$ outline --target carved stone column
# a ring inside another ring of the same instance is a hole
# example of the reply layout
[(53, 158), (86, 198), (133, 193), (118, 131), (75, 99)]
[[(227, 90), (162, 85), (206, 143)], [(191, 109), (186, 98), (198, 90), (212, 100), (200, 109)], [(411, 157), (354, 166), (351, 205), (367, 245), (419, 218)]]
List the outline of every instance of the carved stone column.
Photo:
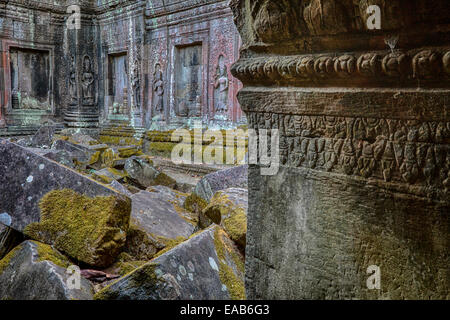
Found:
[[(246, 285), (249, 299), (449, 299), (450, 285), (450, 175), (450, 24), (450, 5), (448, 1), (402, 0), (383, 1), (379, 0), (285, 0), (232, 0), (231, 4), (243, 42), (241, 58), (233, 67), (233, 74), (245, 84), (238, 97), (253, 129), (280, 129), (281, 168), (277, 176), (261, 176), (259, 166), (251, 166), (249, 173), (249, 218), (246, 259)], [(372, 15), (367, 10), (370, 5), (379, 5), (381, 15), (381, 30), (368, 30), (367, 21)], [(381, 273), (381, 289), (370, 290), (367, 285), (371, 266), (378, 266)]]

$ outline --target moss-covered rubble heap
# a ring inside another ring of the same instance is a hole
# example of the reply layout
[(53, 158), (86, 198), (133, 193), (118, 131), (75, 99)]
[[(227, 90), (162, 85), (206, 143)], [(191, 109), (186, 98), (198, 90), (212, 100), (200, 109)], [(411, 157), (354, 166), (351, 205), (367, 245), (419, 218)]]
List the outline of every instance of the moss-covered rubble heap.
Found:
[[(0, 279), (9, 277), (14, 271), (33, 265), (33, 276), (46, 277), (45, 273), (57, 272), (63, 280), (69, 276), (65, 269), (73, 265), (122, 278), (99, 283), (83, 279), (82, 291), (69, 291), (62, 282), (52, 291), (47, 280), (40, 281), (20, 273), (20, 277), (32, 284), (34, 295), (23, 295), (24, 285), (13, 280), (0, 285), (0, 299), (91, 299), (96, 291), (96, 299), (245, 299), (244, 278), (244, 265), (247, 203), (247, 193), (245, 189), (229, 189), (231, 180), (239, 181), (246, 178), (233, 176), (223, 180), (220, 176), (229, 176), (228, 172), (216, 176), (211, 201), (195, 193), (183, 193), (177, 190), (177, 183), (154, 165), (152, 156), (143, 153), (142, 143), (125, 146), (115, 145), (104, 137), (100, 140), (81, 134), (73, 134), (63, 131), (60, 135), (54, 134), (52, 145), (62, 149), (51, 151), (79, 172), (107, 187), (119, 191), (118, 195), (93, 197), (67, 189), (58, 189), (49, 192), (39, 199), (40, 217), (39, 222), (29, 224), (20, 236), (6, 227), (2, 228), (3, 239), (0, 245), (4, 257), (0, 261)], [(21, 258), (25, 249), (35, 252), (32, 258)], [(204, 188), (205, 183), (192, 190)]]

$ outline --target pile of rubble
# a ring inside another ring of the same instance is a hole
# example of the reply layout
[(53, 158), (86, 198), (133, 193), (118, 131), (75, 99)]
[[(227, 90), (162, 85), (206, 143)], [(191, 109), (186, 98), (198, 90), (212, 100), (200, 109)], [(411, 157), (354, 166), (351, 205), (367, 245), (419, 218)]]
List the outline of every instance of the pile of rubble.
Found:
[[(155, 166), (152, 157), (143, 153), (139, 146), (118, 146), (103, 144), (90, 135), (58, 130), (55, 126), (48, 125), (41, 128), (35, 136), (15, 141), (0, 140), (0, 277), (0, 299), (244, 299), (244, 260), (247, 224), (247, 166), (235, 167), (206, 175), (190, 190)], [(78, 269), (82, 278), (75, 282)]]

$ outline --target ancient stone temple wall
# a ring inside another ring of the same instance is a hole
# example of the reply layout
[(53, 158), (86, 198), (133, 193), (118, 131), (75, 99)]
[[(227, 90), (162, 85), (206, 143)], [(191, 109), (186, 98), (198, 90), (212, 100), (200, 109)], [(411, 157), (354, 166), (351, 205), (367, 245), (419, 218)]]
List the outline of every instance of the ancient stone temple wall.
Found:
[(232, 14), (227, 1), (208, 0), (203, 2), (200, 6), (196, 3), (188, 1), (156, 1), (148, 2), (145, 13), (146, 35), (146, 41), (145, 64), (148, 75), (148, 107), (146, 115), (146, 123), (152, 121), (156, 126), (160, 125), (171, 127), (190, 125), (196, 120), (202, 121), (205, 125), (228, 126), (232, 123), (244, 123), (245, 119), (236, 99), (236, 94), (240, 86), (240, 82), (231, 75), (231, 64), (238, 58), (239, 36), (233, 23)]
[[(281, 170), (274, 176), (261, 176), (260, 166), (251, 166), (249, 173), (249, 218), (246, 259), (246, 282), (248, 298), (279, 299), (431, 299), (448, 299), (450, 290), (449, 255), (450, 208), (449, 204), (450, 136), (450, 6), (448, 1), (380, 1), (324, 0), (296, 1), (258, 0), (254, 1), (234, 0), (232, 6), (243, 43), (241, 58), (233, 67), (233, 74), (244, 82), (244, 88), (239, 94), (239, 99), (248, 118), (250, 127), (256, 129), (279, 129)], [(368, 30), (369, 5), (380, 6), (381, 30)], [(368, 286), (367, 281), (374, 271), (380, 276), (380, 288)]]
[(98, 1), (99, 11), (97, 17), (100, 53), (99, 57), (101, 68), (98, 72), (101, 76), (99, 93), (100, 99), (102, 124), (123, 124), (137, 126), (143, 126), (142, 116), (145, 110), (145, 105), (143, 100), (145, 76), (141, 71), (144, 67), (142, 58), (144, 50), (144, 15), (145, 1), (129, 1), (111, 6), (109, 2), (103, 1)]
[(37, 126), (46, 119), (59, 116), (61, 112), (60, 106), (63, 101), (60, 93), (65, 91), (64, 84), (56, 80), (61, 78), (64, 72), (62, 47), (58, 45), (63, 42), (62, 26), (64, 22), (64, 9), (61, 5), (64, 1), (1, 1), (0, 6), (0, 87), (1, 96), (0, 126)]
[[(129, 126), (146, 129), (169, 129), (193, 125), (196, 119), (202, 121), (204, 125), (223, 127), (236, 126), (246, 121), (235, 97), (241, 83), (231, 75), (231, 63), (238, 58), (239, 36), (233, 22), (231, 11), (226, 1), (209, 0), (199, 4), (194, 1), (146, 1), (142, 0), (124, 1), (89, 0), (33, 1), (0, 1), (0, 35), (1, 67), (0, 82), (1, 96), (0, 125), (9, 128), (16, 126), (21, 127), (23, 131), (37, 126), (47, 119), (63, 122), (70, 127)], [(78, 27), (73, 21), (75, 11), (67, 10), (74, 5), (79, 7)]]

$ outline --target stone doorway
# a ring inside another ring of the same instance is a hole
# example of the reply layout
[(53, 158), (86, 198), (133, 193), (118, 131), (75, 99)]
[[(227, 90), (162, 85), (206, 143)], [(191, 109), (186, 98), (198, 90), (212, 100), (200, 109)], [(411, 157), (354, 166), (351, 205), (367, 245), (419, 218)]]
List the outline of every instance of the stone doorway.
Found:
[(177, 52), (175, 68), (176, 84), (175, 104), (176, 108), (176, 115), (180, 117), (199, 118), (202, 116), (202, 94), (203, 90), (202, 79), (203, 72), (202, 49), (202, 44), (196, 44), (183, 47), (178, 47)]
[(11, 101), (12, 109), (17, 110), (38, 110), (51, 111), (50, 94), (50, 55), (48, 51), (16, 48), (10, 48), (11, 91), (12, 95)]
[(129, 118), (129, 96), (128, 65), (128, 61), (126, 52), (109, 56), (108, 84), (108, 94), (110, 98), (108, 110), (109, 118), (115, 120), (124, 120)]

